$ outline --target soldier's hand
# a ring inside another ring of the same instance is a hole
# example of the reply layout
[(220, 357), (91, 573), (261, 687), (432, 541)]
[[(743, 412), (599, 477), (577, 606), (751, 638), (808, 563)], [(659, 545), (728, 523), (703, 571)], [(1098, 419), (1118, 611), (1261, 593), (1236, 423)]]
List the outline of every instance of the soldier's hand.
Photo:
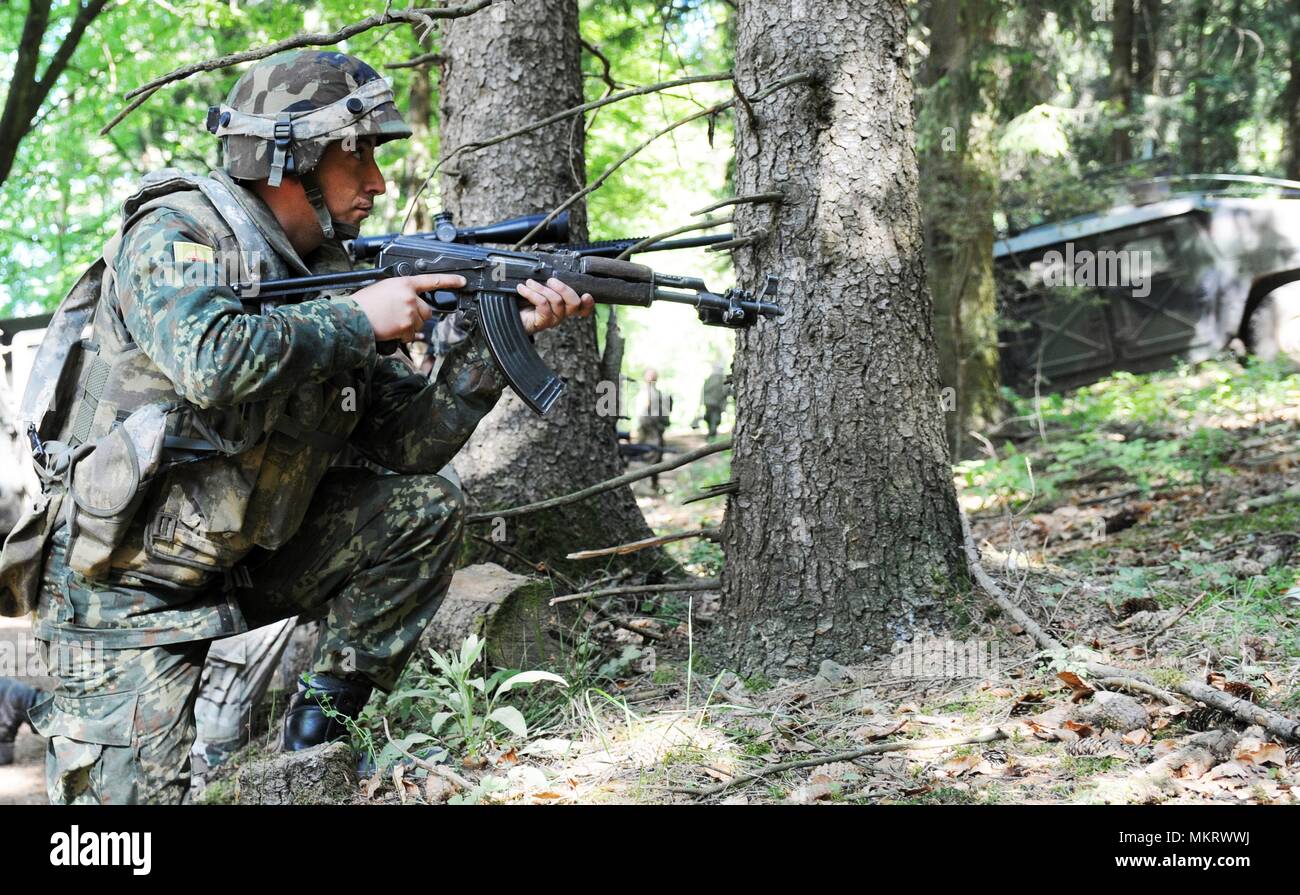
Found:
[(352, 295), (371, 324), (377, 342), (397, 340), (404, 342), (416, 341), (425, 322), (433, 316), (433, 308), (420, 297), (420, 293), (446, 289), (457, 289), (463, 287), (466, 281), (462, 276), (451, 274), (428, 274), (385, 279), (359, 290)]
[(579, 297), (573, 288), (556, 278), (550, 278), (545, 285), (531, 279), (518, 285), (517, 290), (533, 307), (521, 310), (520, 315), (525, 329), (530, 335), (558, 325), (567, 317), (572, 316), (587, 317), (594, 310), (594, 299), (589, 293)]

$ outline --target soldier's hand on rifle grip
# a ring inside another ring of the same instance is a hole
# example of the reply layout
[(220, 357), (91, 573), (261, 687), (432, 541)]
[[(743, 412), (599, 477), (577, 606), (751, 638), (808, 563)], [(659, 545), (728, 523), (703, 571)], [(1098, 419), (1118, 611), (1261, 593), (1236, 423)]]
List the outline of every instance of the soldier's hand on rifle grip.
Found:
[(428, 274), (415, 276), (387, 278), (357, 291), (352, 296), (368, 319), (374, 331), (376, 343), (392, 341), (410, 342), (416, 340), (425, 322), (433, 316), (433, 309), (421, 297), (420, 293), (462, 288), (466, 283), (464, 277), (452, 274)]
[(521, 319), (525, 329), (530, 335), (558, 325), (567, 317), (572, 316), (587, 317), (594, 310), (594, 299), (589, 293), (579, 297), (573, 288), (556, 278), (550, 278), (545, 285), (531, 279), (518, 285), (517, 290), (533, 307), (521, 310)]

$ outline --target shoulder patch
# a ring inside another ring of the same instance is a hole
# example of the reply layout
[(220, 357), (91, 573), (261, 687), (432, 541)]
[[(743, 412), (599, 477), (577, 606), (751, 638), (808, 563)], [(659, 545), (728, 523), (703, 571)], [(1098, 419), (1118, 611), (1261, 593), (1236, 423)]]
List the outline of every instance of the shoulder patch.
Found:
[(173, 243), (174, 263), (179, 264), (195, 262), (213, 263), (215, 258), (214, 249), (198, 243), (177, 241)]

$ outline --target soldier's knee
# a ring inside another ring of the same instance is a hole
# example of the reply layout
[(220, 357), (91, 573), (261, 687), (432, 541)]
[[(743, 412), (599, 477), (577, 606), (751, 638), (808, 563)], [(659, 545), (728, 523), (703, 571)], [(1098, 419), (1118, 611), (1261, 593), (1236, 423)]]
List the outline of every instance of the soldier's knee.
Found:
[(405, 499), (393, 503), (396, 512), (409, 517), (401, 520), (401, 527), (413, 527), (429, 530), (434, 528), (458, 532), (463, 525), (465, 515), (466, 499), (462, 491), (457, 485), (440, 475), (424, 474), (404, 477), (403, 489)]

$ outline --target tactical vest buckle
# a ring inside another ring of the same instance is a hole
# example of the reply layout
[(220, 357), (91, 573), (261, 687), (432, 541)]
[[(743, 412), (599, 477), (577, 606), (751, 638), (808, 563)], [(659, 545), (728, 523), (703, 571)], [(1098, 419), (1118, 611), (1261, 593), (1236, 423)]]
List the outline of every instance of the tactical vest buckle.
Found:
[(158, 515), (154, 528), (154, 539), (169, 542), (173, 540), (178, 517), (172, 514), (163, 512)]

